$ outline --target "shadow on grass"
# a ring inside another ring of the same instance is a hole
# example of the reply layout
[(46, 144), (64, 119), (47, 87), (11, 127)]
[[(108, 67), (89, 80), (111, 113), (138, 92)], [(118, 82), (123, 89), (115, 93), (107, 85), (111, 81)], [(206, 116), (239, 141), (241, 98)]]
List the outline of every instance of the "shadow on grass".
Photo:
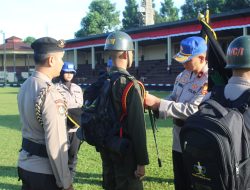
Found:
[(20, 189), (20, 185), (8, 184), (4, 183), (0, 183), (0, 189), (3, 190), (9, 190)]
[(0, 126), (7, 127), (12, 129), (21, 130), (21, 125), (19, 115), (0, 115)]
[(146, 176), (144, 179), (144, 181), (152, 182), (159, 183), (168, 183), (173, 184), (174, 182), (174, 180), (172, 179), (168, 179), (164, 178), (154, 177)]
[[(91, 173), (87, 173), (77, 172), (75, 179), (75, 182), (80, 183), (89, 184), (102, 185), (102, 176), (101, 174)], [(152, 177), (149, 176), (145, 177), (143, 181), (145, 181), (157, 183), (165, 183), (174, 184), (174, 180), (172, 179), (168, 179), (156, 177)]]
[(18, 179), (17, 174), (17, 167), (9, 166), (0, 166), (0, 176), (9, 177)]
[[(18, 182), (17, 167), (9, 166), (0, 166), (0, 177), (11, 178), (11, 182), (15, 183), (19, 183)], [(20, 185), (12, 184), (8, 184), (8, 181), (4, 182), (2, 182), (4, 181), (0, 182), (0, 190), (16, 190), (20, 189)]]
[(1, 94), (16, 94), (17, 96), (18, 92), (1, 92)]
[[(75, 181), (76, 183), (93, 185), (101, 186), (102, 184), (102, 176), (101, 174), (93, 173), (89, 173), (77, 172), (75, 179)], [(0, 176), (13, 178), (13, 180), (18, 180), (17, 171), (17, 167), (9, 166), (0, 166)], [(148, 176), (144, 178), (144, 181), (159, 183), (165, 183), (174, 184), (173, 179), (168, 179)], [(8, 184), (4, 183), (0, 183), (0, 189), (2, 189), (11, 190), (20, 188), (20, 186), (18, 185)]]
[(77, 172), (75, 179), (75, 182), (78, 183), (85, 184), (89, 184), (89, 185), (93, 184), (101, 186), (102, 184), (102, 176), (101, 174), (93, 173), (89, 173)]

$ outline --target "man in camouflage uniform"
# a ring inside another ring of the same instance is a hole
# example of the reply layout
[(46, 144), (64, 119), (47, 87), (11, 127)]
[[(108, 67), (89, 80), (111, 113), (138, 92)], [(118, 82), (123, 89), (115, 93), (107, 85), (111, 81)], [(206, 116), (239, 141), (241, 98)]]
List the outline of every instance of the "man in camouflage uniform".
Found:
[(145, 104), (155, 110), (159, 111), (159, 117), (165, 119), (169, 117), (173, 118), (174, 127), (173, 130), (173, 162), (174, 174), (175, 190), (187, 190), (191, 188), (189, 182), (186, 177), (185, 173), (186, 173), (182, 159), (182, 152), (180, 144), (179, 135), (181, 128), (184, 124), (185, 119), (189, 116), (194, 113), (198, 110), (198, 106), (201, 102), (207, 92), (208, 82), (208, 68), (206, 60), (206, 55), (207, 47), (206, 43), (203, 38), (194, 36), (185, 39), (181, 41), (180, 50), (178, 54), (173, 57), (178, 62), (182, 63), (185, 69), (185, 70), (178, 75), (175, 82), (173, 90), (171, 94), (166, 100), (160, 99), (150, 94), (146, 94)]
[(72, 177), (68, 165), (68, 150), (67, 139), (66, 116), (66, 109), (65, 102), (61, 94), (56, 89), (51, 81), (54, 77), (59, 76), (63, 63), (64, 49), (63, 51), (64, 43), (61, 39), (58, 41), (49, 37), (44, 37), (33, 42), (31, 46), (34, 51), (34, 58), (36, 66), (35, 71), (22, 85), (18, 95), (18, 107), (22, 124), (22, 148), (19, 155), (18, 164), (18, 173), (19, 177), (22, 181), (22, 190), (57, 190), (62, 189), (73, 190), (72, 181)]
[[(123, 137), (129, 139), (131, 143), (131, 146), (126, 155), (122, 157), (108, 150), (100, 150), (103, 167), (103, 186), (105, 190), (142, 190), (143, 188), (142, 179), (145, 174), (145, 165), (149, 164), (146, 142), (146, 132), (144, 116), (143, 99), (140, 87), (135, 79), (134, 81), (134, 85), (128, 92), (126, 104), (127, 108), (127, 116), (122, 120), (123, 132)], [(118, 72), (122, 74), (116, 81), (112, 87), (112, 98), (114, 105), (114, 107), (118, 117), (122, 115), (122, 94), (126, 86), (131, 80), (127, 76), (131, 75), (127, 72), (127, 68), (131, 67), (133, 60), (133, 51), (134, 49), (131, 37), (127, 34), (120, 31), (112, 33), (107, 37), (104, 50), (105, 49), (112, 59), (113, 66), (111, 67), (110, 74), (114, 74)]]

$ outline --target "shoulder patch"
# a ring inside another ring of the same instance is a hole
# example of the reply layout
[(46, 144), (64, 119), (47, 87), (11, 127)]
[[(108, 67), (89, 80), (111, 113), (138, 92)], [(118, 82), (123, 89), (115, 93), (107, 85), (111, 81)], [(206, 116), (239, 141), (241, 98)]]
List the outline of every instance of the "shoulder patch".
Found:
[(59, 106), (58, 107), (58, 111), (60, 115), (66, 115), (66, 110), (65, 106), (61, 105)]
[(60, 99), (56, 100), (55, 99), (55, 103), (57, 107), (58, 113), (61, 115), (66, 115), (67, 113), (67, 108), (65, 104), (65, 101)]
[(201, 93), (202, 95), (206, 95), (208, 92), (208, 83), (205, 83), (202, 87)]

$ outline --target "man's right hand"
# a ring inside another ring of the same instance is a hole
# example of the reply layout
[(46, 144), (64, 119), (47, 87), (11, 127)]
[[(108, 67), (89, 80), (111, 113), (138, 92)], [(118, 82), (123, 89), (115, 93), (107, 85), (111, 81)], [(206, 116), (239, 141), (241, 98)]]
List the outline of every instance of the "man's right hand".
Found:
[(137, 170), (135, 170), (134, 175), (135, 173), (135, 177), (141, 180), (145, 175), (145, 166), (143, 165), (137, 165)]
[(71, 183), (70, 187), (69, 187), (65, 189), (62, 190), (74, 190), (73, 185)]

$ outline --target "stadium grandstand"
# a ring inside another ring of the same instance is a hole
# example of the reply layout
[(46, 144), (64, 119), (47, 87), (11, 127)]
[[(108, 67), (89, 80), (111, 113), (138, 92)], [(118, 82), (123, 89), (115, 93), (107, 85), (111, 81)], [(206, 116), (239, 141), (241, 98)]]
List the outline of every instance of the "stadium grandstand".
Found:
[[(131, 36), (134, 42), (135, 49), (134, 64), (128, 71), (145, 84), (146, 88), (157, 89), (171, 89), (177, 74), (183, 70), (182, 65), (172, 61), (172, 56), (179, 51), (179, 44), (182, 39), (192, 35), (200, 35), (201, 25), (198, 19), (163, 23), (144, 26), (124, 31)], [(105, 40), (109, 33), (94, 35), (85, 37), (66, 40), (65, 55), (64, 57), (65, 61), (70, 61), (74, 63), (77, 69), (77, 74), (74, 81), (83, 86), (87, 86), (93, 82), (98, 76), (100, 72), (105, 70), (107, 65), (108, 57), (103, 49), (104, 49)], [(0, 83), (3, 77), (2, 71), (4, 70), (4, 54), (6, 57), (6, 71), (9, 73), (14, 73), (15, 78), (14, 82), (22, 82), (34, 68), (34, 62), (32, 56), (32, 49), (23, 43), (20, 38), (14, 37), (7, 39), (5, 44), (0, 45)], [(232, 40), (238, 36), (250, 34), (250, 8), (234, 11), (233, 12), (211, 15), (211, 26), (217, 34), (218, 40), (224, 52)], [(4, 51), (4, 45), (6, 49)]]

